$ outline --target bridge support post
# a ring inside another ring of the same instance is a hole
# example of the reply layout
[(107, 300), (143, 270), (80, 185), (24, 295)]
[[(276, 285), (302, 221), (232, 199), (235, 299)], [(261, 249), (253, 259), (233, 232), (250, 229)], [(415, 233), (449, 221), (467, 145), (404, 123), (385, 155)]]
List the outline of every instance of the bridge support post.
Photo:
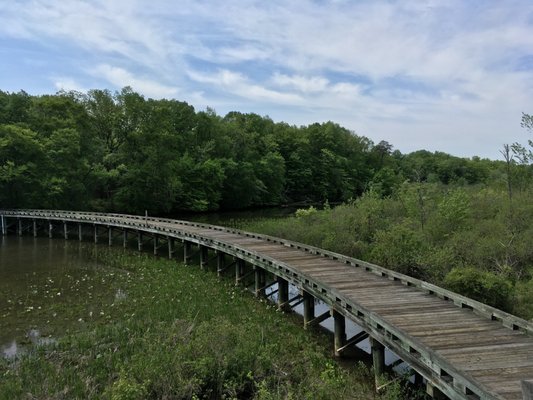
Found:
[(526, 381), (521, 381), (522, 390), (523, 396), (523, 400), (533, 400), (533, 380), (528, 380)]
[(385, 368), (385, 348), (380, 342), (375, 339), (371, 337), (370, 339), (371, 349), (373, 361), (373, 365), (375, 377), (375, 384), (377, 389), (379, 385), (379, 381), (380, 377), (384, 374)]
[(225, 266), (225, 253), (219, 250), (217, 250), (217, 276), (220, 277), (221, 277), (223, 271)]
[(126, 248), (127, 247), (128, 239), (128, 233), (127, 229), (124, 228), (123, 231), (123, 248)]
[(32, 220), (33, 236), (36, 237), (37, 237), (37, 223), (35, 219)]
[(173, 243), (174, 239), (168, 236), (167, 236), (168, 254), (168, 258), (171, 259), (172, 259), (173, 253)]
[(422, 386), (423, 382), (423, 376), (419, 373), (416, 371), (414, 371), (414, 382), (415, 386), (420, 387)]
[(97, 244), (98, 242), (98, 227), (95, 223), (94, 225), (94, 243)]
[(22, 221), (19, 217), (18, 219), (18, 235), (21, 236), (22, 236), (23, 229), (22, 228)]
[(156, 255), (158, 254), (159, 239), (157, 235), (155, 234), (154, 233), (153, 242), (153, 254)]
[(191, 256), (190, 254), (191, 252), (191, 243), (186, 241), (184, 241), (183, 246), (183, 260), (184, 264), (188, 264), (189, 260)]
[(64, 239), (67, 240), (68, 240), (68, 229), (66, 221), (63, 222)]
[(113, 228), (110, 226), (108, 226), (108, 245), (111, 246), (112, 246), (113, 242)]
[(140, 252), (142, 251), (142, 247), (143, 243), (142, 242), (143, 240), (143, 236), (141, 231), (138, 231), (137, 233), (138, 247), (138, 251)]
[(302, 291), (303, 299), (303, 305), (304, 329), (307, 329), (308, 325), (309, 322), (315, 318), (315, 297), (306, 291), (304, 290)]
[(334, 309), (332, 309), (331, 314), (334, 319), (334, 351), (336, 357), (341, 357), (341, 352), (337, 351), (346, 344), (346, 322), (344, 316)]
[(242, 276), (244, 275), (245, 261), (241, 259), (237, 259), (236, 261), (235, 268), (235, 286), (238, 286), (240, 282)]
[(430, 382), (428, 380), (426, 387), (426, 393), (432, 397), (433, 399), (440, 400), (446, 400), (448, 399), (446, 395), (445, 395), (436, 387)]
[(255, 288), (254, 292), (256, 297), (262, 297), (265, 295), (266, 275), (265, 270), (257, 266), (254, 266), (254, 278)]
[(82, 240), (82, 225), (80, 222), (78, 225), (78, 238), (81, 243)]
[(2, 235), (6, 235), (6, 222), (4, 214), (3, 216), (2, 214), (0, 218), (1, 224), (1, 229)]
[(208, 260), (208, 248), (207, 246), (199, 245), (199, 250), (200, 262), (199, 260), (200, 267), (203, 271), (207, 266)]
[(53, 226), (51, 221), (49, 221), (49, 227), (48, 232), (49, 230), (48, 234), (49, 232), (49, 238), (53, 238), (52, 237)]
[(289, 286), (288, 281), (281, 277), (277, 277), (278, 285), (278, 309), (282, 311), (290, 311), (290, 305), (288, 304), (289, 296)]

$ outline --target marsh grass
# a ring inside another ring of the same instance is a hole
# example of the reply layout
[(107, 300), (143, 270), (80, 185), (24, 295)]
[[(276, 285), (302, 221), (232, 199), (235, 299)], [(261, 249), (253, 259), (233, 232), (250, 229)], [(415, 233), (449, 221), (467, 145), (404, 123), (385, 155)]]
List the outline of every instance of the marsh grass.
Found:
[(0, 360), (0, 399), (151, 399), (364, 399), (373, 398), (373, 378), (362, 364), (349, 369), (341, 368), (331, 359), (331, 338), (324, 333), (303, 331), (298, 316), (279, 313), (268, 301), (258, 301), (231, 282), (219, 281), (214, 274), (148, 255), (100, 248), (92, 256), (111, 268), (120, 269), (124, 278), (117, 283), (122, 294), (104, 309), (107, 318), (89, 319), (77, 330), (59, 339), (56, 344), (32, 348), (17, 360)]

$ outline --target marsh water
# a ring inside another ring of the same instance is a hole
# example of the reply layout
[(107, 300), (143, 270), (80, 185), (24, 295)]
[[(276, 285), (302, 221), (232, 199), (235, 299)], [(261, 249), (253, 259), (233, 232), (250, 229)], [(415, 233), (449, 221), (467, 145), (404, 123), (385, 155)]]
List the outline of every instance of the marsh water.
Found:
[[(111, 311), (115, 305), (122, 301), (128, 301), (127, 293), (128, 283), (132, 278), (128, 272), (109, 267), (98, 260), (99, 247), (90, 242), (67, 241), (60, 239), (36, 238), (25, 236), (21, 237), (13, 236), (0, 237), (0, 357), (13, 358), (32, 347), (53, 343), (58, 338), (72, 332), (83, 330), (87, 322), (108, 322), (113, 316)], [(346, 325), (348, 338), (361, 331), (360, 327), (348, 320)], [(318, 315), (328, 310), (328, 305), (316, 300), (315, 309)], [(320, 324), (325, 329), (333, 331), (333, 322), (331, 317)], [(357, 346), (368, 353), (370, 347), (367, 339)], [(387, 350), (386, 357), (388, 363), (398, 359), (396, 355)], [(303, 307), (301, 304), (294, 308), (295, 313), (303, 314)], [(298, 293), (298, 289), (290, 285), (291, 297)], [(275, 284), (270, 290), (276, 291)], [(270, 300), (276, 300), (276, 294)]]
[(100, 264), (91, 252), (95, 252), (95, 246), (90, 243), (43, 238), (7, 236), (0, 238), (0, 357), (14, 357), (30, 345), (41, 345), (53, 342), (59, 337), (72, 331), (82, 330), (89, 319), (105, 320), (109, 314), (107, 311), (112, 304), (124, 296), (121, 287), (126, 277), (124, 272), (115, 270)]

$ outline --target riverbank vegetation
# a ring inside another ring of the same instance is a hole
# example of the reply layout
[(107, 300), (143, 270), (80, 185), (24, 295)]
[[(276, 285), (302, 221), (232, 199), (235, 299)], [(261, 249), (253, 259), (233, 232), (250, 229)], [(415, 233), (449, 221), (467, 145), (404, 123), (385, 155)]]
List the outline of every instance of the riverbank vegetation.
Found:
[(496, 187), (451, 185), (427, 183), (404, 183), (390, 196), (382, 197), (380, 193), (370, 190), (357, 199), (334, 208), (326, 207), (320, 211), (314, 208), (298, 210), (293, 217), (282, 219), (263, 219), (255, 221), (238, 221), (234, 224), (240, 228), (298, 241), (365, 260), (436, 284), (528, 319), (533, 319), (533, 206), (531, 189), (515, 193), (511, 202), (505, 190)]
[[(32, 96), (22, 91), (17, 93), (0, 92), (0, 203), (3, 207), (69, 209), (142, 213), (147, 210), (153, 215), (169, 215), (183, 211), (203, 211), (237, 209), (297, 203), (349, 202), (370, 189), (383, 196), (391, 195), (404, 182), (439, 182), (444, 184), (483, 185), (489, 182), (503, 182), (513, 169), (527, 163), (523, 149), (509, 147), (510, 162), (460, 158), (438, 152), (420, 151), (404, 155), (386, 141), (376, 143), (332, 122), (296, 127), (254, 114), (234, 112), (219, 117), (214, 110), (198, 111), (183, 101), (147, 99), (128, 88), (115, 93), (105, 90), (92, 90), (86, 93), (60, 92), (55, 95)], [(523, 185), (522, 177), (517, 177), (517, 184)]]
[[(323, 333), (304, 331), (298, 316), (282, 314), (266, 301), (258, 301), (247, 292), (234, 286), (232, 282), (219, 281), (215, 274), (204, 272), (197, 268), (142, 254), (123, 253), (120, 249), (98, 249), (97, 255), (100, 265), (107, 265), (102, 272), (102, 279), (110, 274), (121, 295), (102, 307), (102, 315), (90, 315), (87, 309), (78, 330), (58, 339), (57, 343), (31, 349), (28, 353), (15, 360), (0, 359), (0, 399), (49, 398), (130, 400), (151, 398), (168, 399), (345, 399), (402, 398), (399, 384), (393, 385), (380, 397), (375, 397), (371, 372), (360, 364), (348, 369), (339, 367), (331, 357), (331, 338)], [(78, 312), (83, 312), (74, 302), (72, 306)]]

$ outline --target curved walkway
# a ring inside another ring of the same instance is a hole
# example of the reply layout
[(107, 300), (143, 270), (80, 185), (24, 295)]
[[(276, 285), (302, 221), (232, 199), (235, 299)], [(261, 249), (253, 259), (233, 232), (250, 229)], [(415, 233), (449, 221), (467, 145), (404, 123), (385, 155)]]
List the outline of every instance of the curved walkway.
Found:
[[(379, 347), (384, 345), (393, 351), (425, 379), (429, 391), (434, 397), (445, 396), (451, 399), (523, 399), (521, 381), (533, 379), (533, 324), (504, 312), (430, 284), (363, 261), (287, 240), (199, 223), (130, 215), (40, 210), (0, 210), (2, 233), (44, 230), (50, 234), (60, 226), (59, 232), (66, 236), (77, 225), (81, 236), (82, 226), (90, 225), (96, 235), (104, 228), (108, 230), (110, 243), (117, 230), (153, 236), (154, 247), (158, 240), (168, 241), (169, 255), (173, 255), (172, 241), (176, 239), (184, 241), (186, 250), (192, 243), (199, 246), (201, 262), (205, 262), (209, 250), (214, 250), (218, 256), (229, 255), (240, 261), (235, 264), (236, 280), (255, 274), (257, 292), (265, 288), (265, 279), (258, 272), (266, 271), (278, 278), (280, 305), (287, 306), (291, 301), (283, 291), (283, 284), (291, 283), (300, 289), (306, 323), (313, 326), (330, 315), (314, 316), (314, 302), (305, 300), (317, 298), (328, 304), (335, 319), (335, 350), (340, 353), (347, 345), (361, 341), (361, 336), (348, 340), (345, 336), (345, 318), (352, 320), (366, 331), (373, 341), (375, 368), (381, 371)], [(245, 274), (245, 263), (253, 269)]]

